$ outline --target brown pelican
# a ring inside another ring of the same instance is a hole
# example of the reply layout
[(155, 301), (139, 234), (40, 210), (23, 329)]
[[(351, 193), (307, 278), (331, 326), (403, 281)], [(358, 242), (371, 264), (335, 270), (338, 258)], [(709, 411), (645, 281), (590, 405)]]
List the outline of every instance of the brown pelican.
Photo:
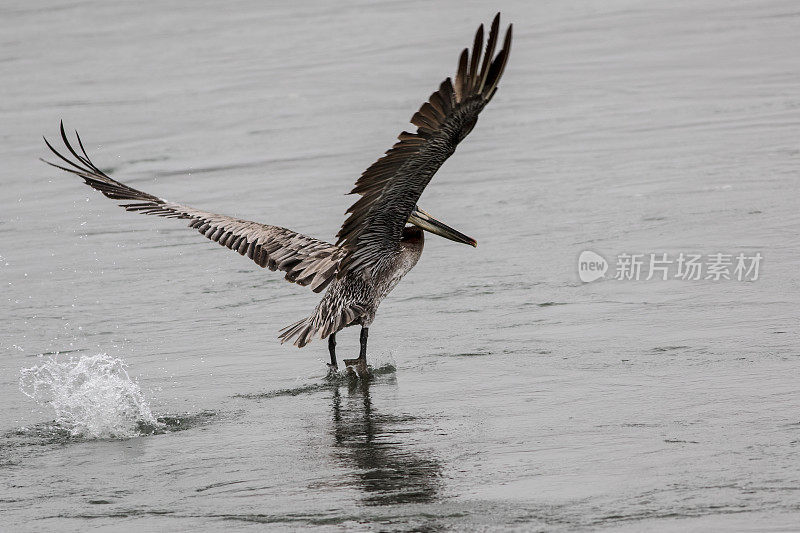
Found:
[(48, 164), (82, 177), (86, 183), (109, 198), (128, 202), (119, 204), (128, 211), (188, 220), (190, 225), (208, 238), (253, 259), (259, 266), (286, 272), (285, 279), (319, 292), (327, 287), (326, 293), (311, 315), (281, 330), (281, 342), (293, 340), (296, 346), (303, 347), (315, 337), (328, 338), (331, 370), (337, 370), (335, 334), (343, 328), (358, 324), (361, 328), (359, 358), (345, 360), (346, 366), (355, 366), (359, 374), (367, 373), (366, 354), (368, 332), (380, 303), (417, 262), (423, 249), (423, 230), (475, 247), (476, 241), (439, 221), (418, 207), (417, 201), (434, 174), (475, 126), (479, 114), (495, 94), (510, 52), (512, 25), (508, 26), (501, 50), (495, 55), (499, 31), (499, 12), (492, 23), (483, 55), (484, 30), (482, 25), (477, 29), (472, 50), (464, 49), (461, 53), (454, 82), (448, 77), (410, 119), (417, 128), (415, 133), (401, 132), (398, 142), (360, 176), (350, 194), (361, 196), (347, 211), (348, 215), (337, 235), (337, 243), (333, 244), (283, 228), (212, 213), (169, 201), (135, 189), (113, 179), (91, 162), (76, 131), (78, 152), (68, 139), (62, 121), (60, 135), (69, 154), (63, 156), (45, 139), (50, 150), (68, 166)]

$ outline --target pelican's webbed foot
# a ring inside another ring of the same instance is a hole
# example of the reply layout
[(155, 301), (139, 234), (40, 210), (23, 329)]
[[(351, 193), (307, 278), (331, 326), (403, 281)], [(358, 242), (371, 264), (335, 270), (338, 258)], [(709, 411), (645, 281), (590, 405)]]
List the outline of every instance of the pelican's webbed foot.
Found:
[(356, 374), (360, 377), (369, 377), (369, 370), (367, 366), (366, 352), (368, 335), (368, 328), (362, 327), (360, 334), (360, 354), (358, 358), (354, 359), (348, 359), (344, 360), (345, 364), (347, 365), (348, 371), (352, 372), (354, 366)]
[(356, 374), (359, 377), (368, 377), (370, 373), (367, 364), (366, 357), (361, 357), (354, 359), (346, 359), (344, 360), (348, 372)]

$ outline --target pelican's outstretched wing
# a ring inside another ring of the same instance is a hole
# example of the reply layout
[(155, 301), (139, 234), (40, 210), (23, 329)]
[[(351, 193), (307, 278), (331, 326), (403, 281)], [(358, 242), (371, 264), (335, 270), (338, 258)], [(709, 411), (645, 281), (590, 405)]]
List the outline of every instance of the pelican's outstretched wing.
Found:
[(93, 164), (83, 147), (80, 137), (76, 134), (81, 154), (76, 151), (67, 139), (62, 122), (61, 127), (62, 140), (74, 159), (68, 158), (61, 154), (45, 139), (47, 145), (53, 153), (69, 166), (63, 166), (42, 160), (55, 167), (82, 177), (86, 183), (109, 198), (135, 202), (119, 204), (127, 210), (170, 218), (189, 219), (189, 225), (208, 238), (253, 259), (259, 266), (286, 272), (286, 280), (303, 285), (310, 285), (315, 292), (321, 291), (335, 276), (342, 251), (332, 244), (280, 227), (267, 225), (212, 213), (168, 201), (130, 187), (111, 178)]
[(454, 84), (448, 77), (412, 117), (411, 122), (418, 127), (416, 133), (401, 132), (397, 143), (361, 175), (350, 194), (362, 195), (348, 210), (349, 215), (337, 235), (337, 245), (342, 246), (346, 254), (339, 267), (339, 276), (372, 265), (398, 250), (404, 227), (420, 196), (434, 174), (473, 128), (480, 112), (494, 95), (508, 58), (512, 35), (512, 25), (508, 27), (500, 53), (494, 55), (498, 38), (499, 12), (492, 23), (486, 48), (482, 56), (484, 25), (478, 27), (472, 52), (465, 48), (461, 54)]

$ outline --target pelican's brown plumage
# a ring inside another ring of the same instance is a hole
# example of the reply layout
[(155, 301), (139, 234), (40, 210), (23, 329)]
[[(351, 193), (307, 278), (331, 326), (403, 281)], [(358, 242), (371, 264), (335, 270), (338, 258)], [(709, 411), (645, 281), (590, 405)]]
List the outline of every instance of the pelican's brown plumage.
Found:
[(313, 337), (328, 338), (332, 367), (336, 369), (335, 334), (344, 327), (361, 324), (361, 350), (359, 358), (345, 361), (365, 372), (367, 334), (380, 302), (416, 263), (422, 253), (425, 230), (475, 247), (475, 241), (440, 222), (417, 207), (417, 201), (434, 174), (475, 126), (479, 114), (496, 92), (510, 52), (512, 25), (508, 27), (500, 51), (495, 55), (499, 37), (499, 12), (492, 22), (483, 54), (484, 31), (483, 24), (477, 29), (471, 54), (467, 48), (461, 53), (454, 83), (448, 77), (410, 120), (417, 128), (415, 133), (402, 132), (397, 143), (361, 175), (351, 192), (361, 196), (348, 210), (348, 216), (337, 235), (337, 243), (333, 244), (286, 229), (204, 211), (156, 197), (118, 182), (94, 165), (76, 132), (77, 150), (70, 142), (61, 123), (61, 138), (71, 157), (62, 155), (45, 139), (50, 150), (67, 165), (46, 163), (83, 178), (87, 184), (113, 199), (126, 201), (121, 206), (127, 210), (165, 217), (187, 219), (191, 226), (210, 239), (251, 258), (260, 266), (286, 272), (286, 279), (319, 292), (328, 287), (325, 295), (310, 316), (282, 330), (281, 342), (294, 339), (294, 344), (303, 348)]

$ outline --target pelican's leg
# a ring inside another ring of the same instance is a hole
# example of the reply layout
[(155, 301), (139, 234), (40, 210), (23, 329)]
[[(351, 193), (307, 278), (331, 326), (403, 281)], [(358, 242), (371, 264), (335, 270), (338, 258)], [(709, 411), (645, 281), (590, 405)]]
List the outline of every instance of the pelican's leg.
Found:
[(331, 362), (328, 366), (330, 371), (335, 372), (338, 370), (337, 359), (336, 360), (335, 350), (336, 342), (335, 337), (336, 333), (332, 333), (329, 337), (328, 344)]
[(360, 353), (358, 359), (350, 359), (344, 360), (345, 364), (349, 366), (355, 366), (360, 376), (366, 376), (368, 372), (366, 360), (368, 333), (368, 327), (362, 327), (360, 334)]
[(360, 334), (360, 354), (358, 360), (363, 360), (366, 364), (366, 356), (368, 333), (368, 327), (362, 327)]

